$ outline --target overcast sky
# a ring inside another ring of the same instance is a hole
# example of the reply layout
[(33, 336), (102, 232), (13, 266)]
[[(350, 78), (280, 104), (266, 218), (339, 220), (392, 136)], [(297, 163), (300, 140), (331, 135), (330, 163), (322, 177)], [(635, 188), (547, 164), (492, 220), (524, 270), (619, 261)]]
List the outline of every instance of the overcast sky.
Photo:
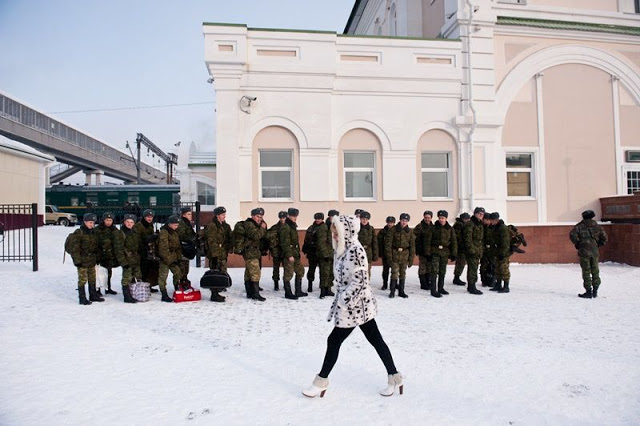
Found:
[[(0, 91), (91, 135), (115, 147), (124, 149), (126, 139), (132, 142), (139, 131), (163, 149), (170, 150), (177, 141), (195, 141), (202, 149), (211, 148), (215, 138), (214, 121), (215, 95), (212, 86), (206, 82), (208, 75), (204, 62), (202, 22), (240, 23), (252, 27), (291, 28), (342, 32), (354, 2), (350, 0), (303, 1), (299, 0), (194, 0), (175, 1), (125, 0), (92, 1), (82, 0), (0, 0)], [(87, 112), (97, 110), (169, 105), (173, 104), (198, 104), (189, 106)], [(72, 113), (62, 113), (68, 111), (87, 111)]]

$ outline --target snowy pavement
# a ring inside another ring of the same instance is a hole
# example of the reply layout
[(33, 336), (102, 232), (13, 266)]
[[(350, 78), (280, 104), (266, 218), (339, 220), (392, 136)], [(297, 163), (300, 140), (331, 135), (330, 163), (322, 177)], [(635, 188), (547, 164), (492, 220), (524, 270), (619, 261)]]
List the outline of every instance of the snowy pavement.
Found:
[[(124, 304), (119, 284), (114, 288), (120, 293), (92, 306), (78, 306), (75, 269), (69, 259), (62, 263), (64, 237), (73, 229), (50, 226), (40, 229), (40, 271), (33, 273), (29, 263), (0, 263), (0, 425), (112, 425), (305, 424), (590, 425), (640, 424), (640, 268), (610, 263), (600, 266), (603, 282), (598, 299), (585, 301), (576, 296), (582, 291), (579, 265), (512, 265), (511, 294), (469, 295), (463, 287), (451, 285), (452, 268), (447, 272), (446, 287), (451, 294), (438, 300), (419, 289), (416, 266), (408, 270), (407, 299), (391, 299), (380, 289), (380, 267), (373, 267), (373, 283), (379, 306), (377, 322), (400, 371), (406, 375), (404, 395), (385, 398), (377, 394), (386, 384), (385, 368), (360, 331), (355, 331), (344, 344), (324, 398), (309, 399), (300, 394), (319, 370), (331, 324), (325, 321), (332, 299), (319, 300), (317, 289), (307, 297), (293, 302), (272, 290), (271, 268), (263, 269), (264, 303), (246, 300), (242, 283), (243, 268), (230, 270), (234, 283), (224, 304), (210, 302), (206, 290), (200, 303), (164, 304), (156, 292), (148, 303)], [(196, 284), (205, 270), (191, 267), (190, 280)], [(114, 274), (114, 282), (120, 283), (120, 268)]]

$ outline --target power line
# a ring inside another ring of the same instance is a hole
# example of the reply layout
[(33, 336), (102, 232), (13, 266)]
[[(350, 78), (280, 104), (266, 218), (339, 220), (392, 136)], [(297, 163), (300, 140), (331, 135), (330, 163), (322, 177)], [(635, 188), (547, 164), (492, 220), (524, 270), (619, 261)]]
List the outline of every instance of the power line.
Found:
[(168, 108), (172, 107), (191, 106), (195, 105), (216, 104), (212, 101), (208, 101), (206, 102), (185, 103), (179, 104), (153, 105), (149, 106), (140, 106), (124, 107), (116, 108), (94, 109), (77, 110), (65, 111), (60, 111), (48, 112), (44, 114), (63, 114), (80, 113), (97, 112), (118, 111), (144, 109)]

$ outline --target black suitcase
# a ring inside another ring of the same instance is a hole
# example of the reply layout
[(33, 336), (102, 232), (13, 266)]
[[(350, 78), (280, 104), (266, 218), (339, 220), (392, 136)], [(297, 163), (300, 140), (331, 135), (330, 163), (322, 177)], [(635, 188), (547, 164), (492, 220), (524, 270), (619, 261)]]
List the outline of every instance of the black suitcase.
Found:
[(232, 281), (229, 275), (225, 272), (217, 270), (207, 270), (203, 276), (200, 281), (200, 287), (210, 289), (222, 289), (230, 287), (232, 285)]

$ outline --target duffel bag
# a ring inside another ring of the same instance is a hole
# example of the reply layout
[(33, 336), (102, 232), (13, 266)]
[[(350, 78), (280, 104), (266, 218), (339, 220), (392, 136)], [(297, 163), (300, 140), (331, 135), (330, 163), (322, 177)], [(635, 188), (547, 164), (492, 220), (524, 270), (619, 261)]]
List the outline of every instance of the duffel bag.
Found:
[(149, 300), (151, 291), (150, 290), (150, 285), (148, 282), (138, 281), (136, 281), (129, 284), (131, 295), (135, 299), (139, 302), (146, 302)]
[(217, 270), (207, 270), (203, 276), (200, 281), (200, 288), (217, 289), (222, 289), (230, 287), (232, 284), (231, 278), (228, 273)]

